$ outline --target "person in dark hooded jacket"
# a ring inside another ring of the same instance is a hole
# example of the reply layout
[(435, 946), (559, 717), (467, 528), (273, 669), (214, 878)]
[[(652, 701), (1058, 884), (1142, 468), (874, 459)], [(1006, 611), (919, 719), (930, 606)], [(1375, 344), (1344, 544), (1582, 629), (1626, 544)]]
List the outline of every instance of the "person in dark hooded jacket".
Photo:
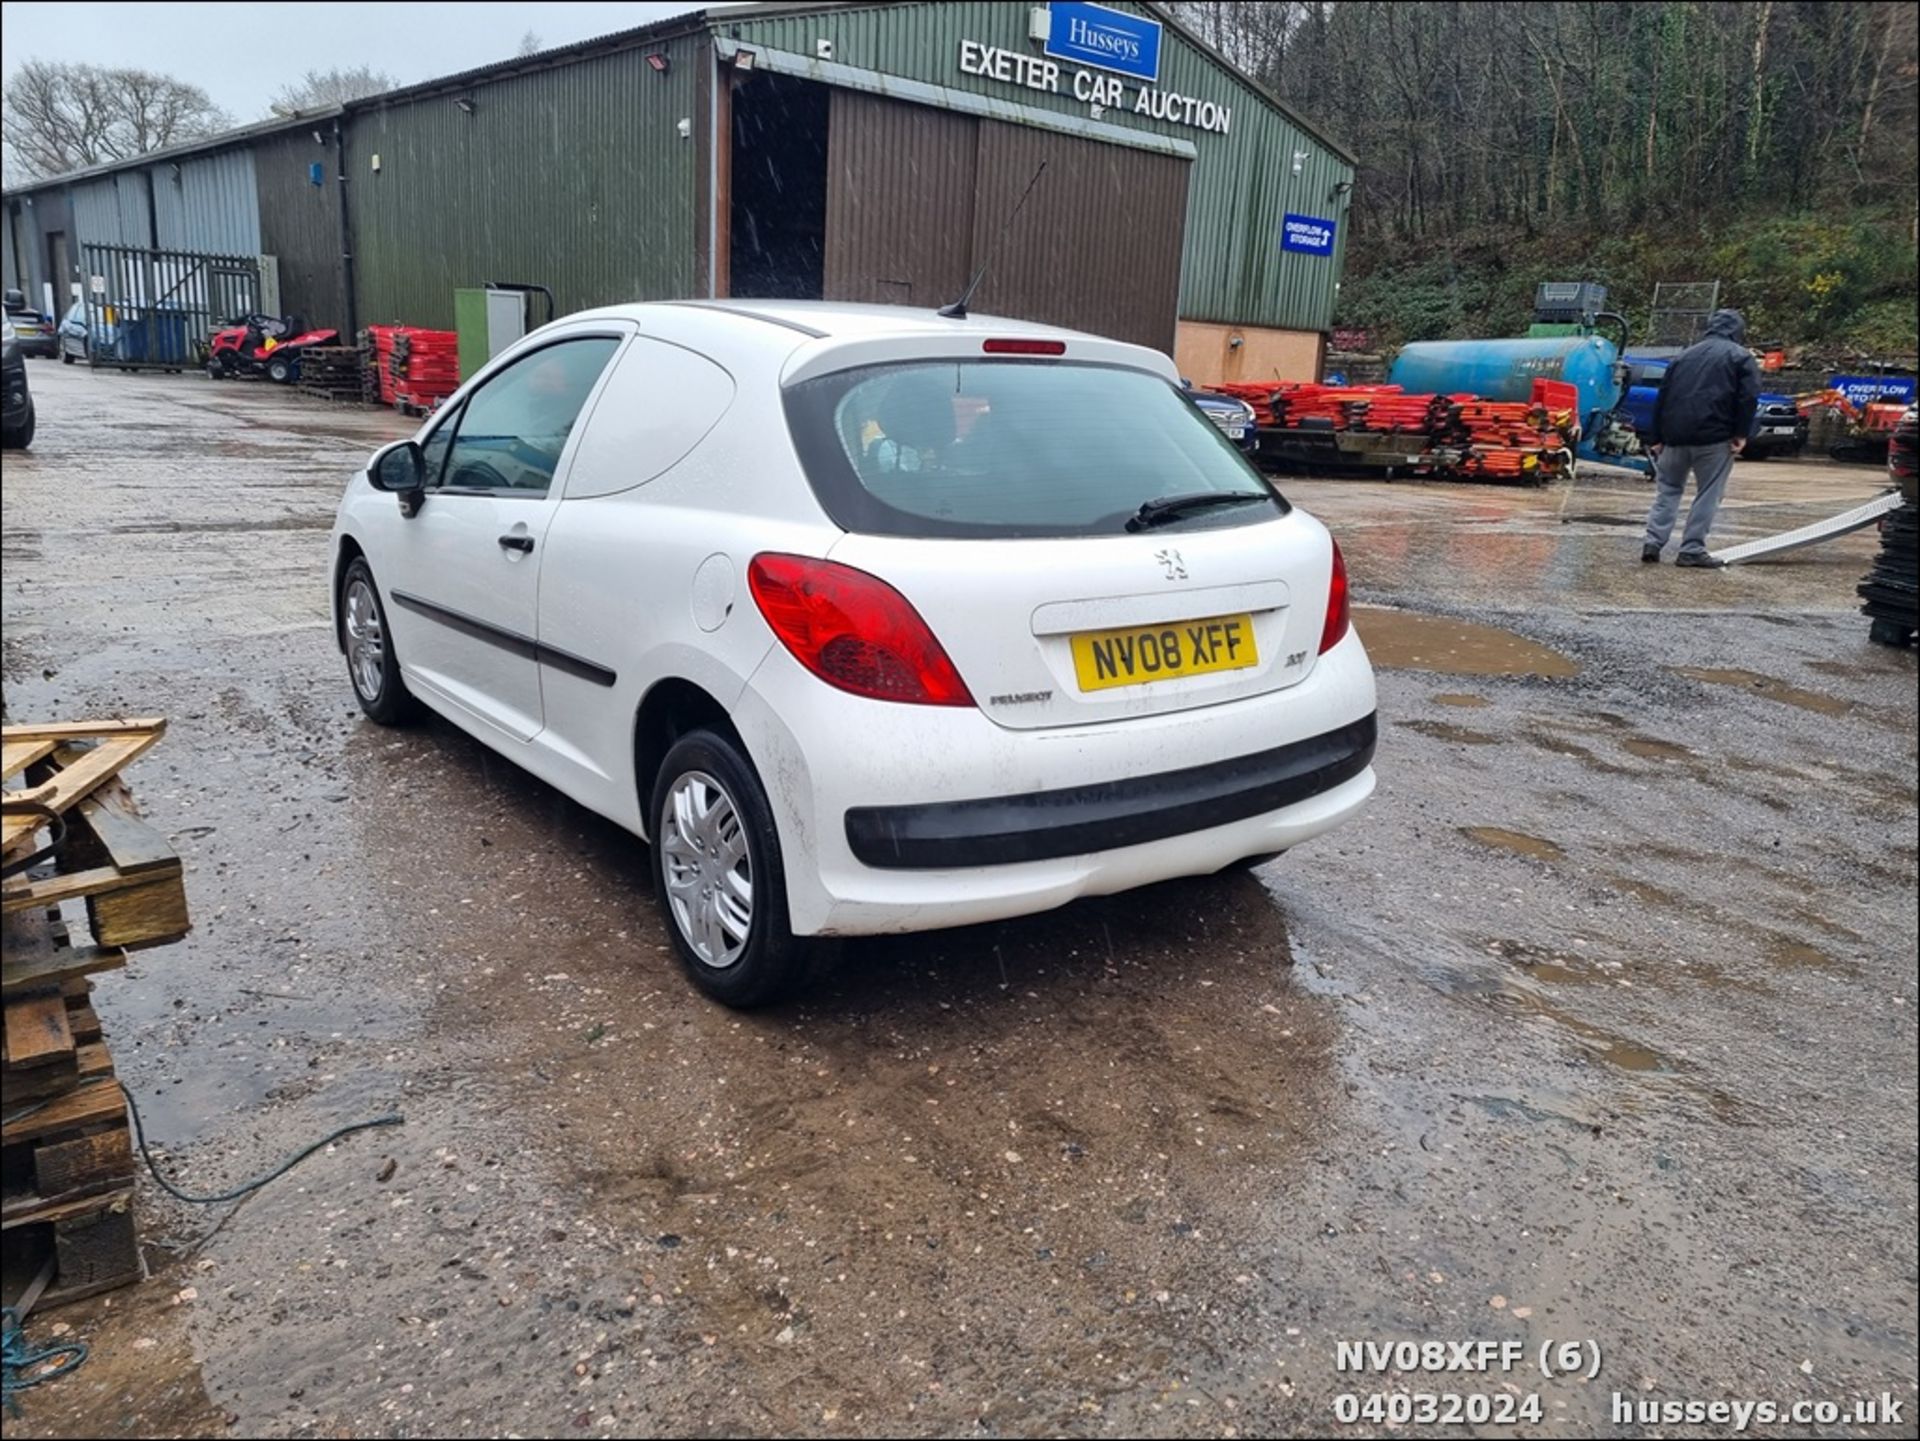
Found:
[(1648, 448), (1655, 459), (1656, 496), (1648, 514), (1642, 552), (1642, 562), (1656, 563), (1672, 532), (1690, 470), (1695, 478), (1695, 498), (1689, 510), (1676, 564), (1692, 567), (1718, 567), (1706, 546), (1734, 459), (1744, 447), (1756, 412), (1760, 381), (1758, 366), (1744, 344), (1745, 322), (1738, 310), (1722, 309), (1710, 316), (1704, 337), (1669, 363), (1656, 399)]

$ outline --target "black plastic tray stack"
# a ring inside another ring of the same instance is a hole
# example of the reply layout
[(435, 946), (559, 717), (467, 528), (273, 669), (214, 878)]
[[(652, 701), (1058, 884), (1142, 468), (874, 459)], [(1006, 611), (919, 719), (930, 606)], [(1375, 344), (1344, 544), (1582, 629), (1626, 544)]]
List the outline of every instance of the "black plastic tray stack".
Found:
[(1871, 618), (1871, 640), (1893, 646), (1911, 646), (1920, 627), (1920, 507), (1920, 499), (1915, 492), (1920, 468), (1920, 428), (1911, 409), (1891, 437), (1889, 452), (1891, 475), (1903, 493), (1904, 504), (1887, 516), (1882, 525), (1882, 548), (1872, 569), (1857, 588), (1864, 601), (1862, 611)]

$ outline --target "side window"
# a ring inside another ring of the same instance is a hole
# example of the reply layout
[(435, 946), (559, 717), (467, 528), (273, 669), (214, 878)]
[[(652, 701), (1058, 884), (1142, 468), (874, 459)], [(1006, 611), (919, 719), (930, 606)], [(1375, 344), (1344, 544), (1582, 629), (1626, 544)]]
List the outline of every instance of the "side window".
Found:
[(444, 462), (460, 422), (460, 410), (456, 409), (445, 416), (423, 445), (424, 465), (424, 482), (427, 487), (437, 487), (442, 483)]
[[(440, 484), (449, 489), (499, 491), (532, 497), (547, 492), (571, 431), (594, 385), (621, 341), (611, 337), (588, 337), (544, 346), (497, 374), (469, 397), (454, 425)], [(440, 431), (429, 440), (429, 448), (440, 440)], [(428, 461), (430, 475), (434, 459), (430, 449)]]

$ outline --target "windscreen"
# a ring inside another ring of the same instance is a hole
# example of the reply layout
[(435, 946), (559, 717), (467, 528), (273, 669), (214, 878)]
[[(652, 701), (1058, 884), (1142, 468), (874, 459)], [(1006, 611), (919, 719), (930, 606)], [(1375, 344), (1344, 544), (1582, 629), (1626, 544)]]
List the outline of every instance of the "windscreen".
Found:
[[(1143, 372), (1108, 366), (1008, 360), (908, 361), (832, 373), (791, 386), (785, 397), (789, 424), (811, 484), (831, 519), (851, 532), (922, 537), (1053, 537), (1121, 534), (1148, 512), (1155, 529), (1181, 530), (1250, 524), (1286, 512), (1285, 502), (1174, 385)], [(1190, 498), (1252, 494), (1259, 499), (1216, 505)]]

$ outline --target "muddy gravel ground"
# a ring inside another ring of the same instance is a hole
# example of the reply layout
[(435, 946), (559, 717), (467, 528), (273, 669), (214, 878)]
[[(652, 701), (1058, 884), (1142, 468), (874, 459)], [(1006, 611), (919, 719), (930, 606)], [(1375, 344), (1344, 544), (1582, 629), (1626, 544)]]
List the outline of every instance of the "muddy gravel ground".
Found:
[[(64, 1328), (94, 1348), (79, 1372), (32, 1392), (9, 1435), (956, 1434), (1326, 1434), (1341, 1396), (1408, 1390), (1541, 1399), (1534, 1435), (1674, 1433), (1614, 1418), (1612, 1393), (1653, 1401), (1895, 1398), (1903, 1423), (1827, 1434), (1912, 1434), (1916, 1405), (1915, 658), (1872, 647), (1851, 591), (1877, 544), (1870, 534), (1722, 574), (1637, 565), (1641, 482), (1609, 472), (1545, 491), (1288, 481), (1343, 540), (1381, 677), (1380, 793), (1364, 820), (1253, 873), (1166, 885), (1009, 924), (841, 947), (804, 1001), (746, 1017), (703, 1002), (678, 975), (645, 881), (645, 847), (438, 722), (391, 732), (362, 721), (326, 626), (327, 529), (348, 467), (411, 423), (255, 385), (34, 366), (40, 436), (4, 462), (5, 701), (14, 719), (166, 713), (169, 734), (129, 775), (143, 807), (186, 858), (195, 933), (102, 978), (96, 998), (118, 1066), (181, 1185), (220, 1191), (343, 1122), (398, 1109), (405, 1126), (351, 1136), (237, 1207), (186, 1207), (142, 1185), (148, 1283), (32, 1318), (36, 1341)], [(1871, 469), (1768, 463), (1737, 466), (1722, 542), (1837, 513), (1878, 489)], [(1336, 1369), (1342, 1340), (1521, 1341), (1530, 1360), (1508, 1373), (1362, 1375)], [(1544, 1340), (1598, 1343), (1597, 1379), (1543, 1379), (1533, 1359)]]

